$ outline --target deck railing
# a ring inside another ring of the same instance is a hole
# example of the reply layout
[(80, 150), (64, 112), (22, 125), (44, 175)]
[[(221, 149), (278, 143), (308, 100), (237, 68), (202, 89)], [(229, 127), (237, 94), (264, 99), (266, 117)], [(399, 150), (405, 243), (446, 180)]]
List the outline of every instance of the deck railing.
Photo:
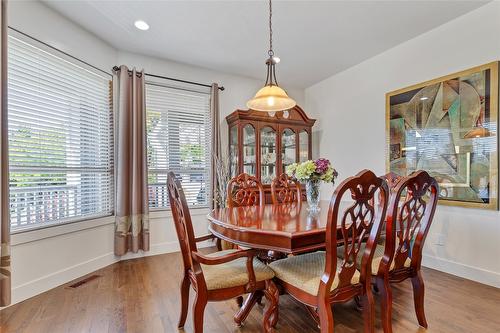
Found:
[(61, 186), (27, 187), (16, 187), (10, 188), (11, 227), (14, 230), (18, 228), (28, 227), (32, 225), (39, 225), (53, 221), (66, 219), (71, 217), (80, 215), (80, 209), (77, 203), (78, 198), (77, 194), (78, 190), (78, 186), (74, 185), (59, 185)]

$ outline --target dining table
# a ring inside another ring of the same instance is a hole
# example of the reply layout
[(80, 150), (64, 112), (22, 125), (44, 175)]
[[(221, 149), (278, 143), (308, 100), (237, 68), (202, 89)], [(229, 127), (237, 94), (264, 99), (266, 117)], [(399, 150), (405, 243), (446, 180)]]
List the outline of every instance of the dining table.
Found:
[[(216, 237), (241, 247), (259, 250), (259, 258), (266, 262), (277, 260), (290, 254), (294, 255), (324, 249), (329, 205), (330, 201), (320, 201), (320, 211), (312, 212), (308, 210), (308, 204), (304, 202), (296, 203), (271, 204), (225, 208), (217, 208), (208, 213), (208, 229)], [(251, 308), (263, 297), (259, 291), (249, 295), (241, 307), (240, 311), (235, 315), (235, 319), (246, 318)], [(341, 232), (341, 228), (337, 228), (337, 233)], [(337, 239), (343, 239), (338, 233)]]
[(217, 208), (208, 213), (208, 229), (214, 236), (231, 243), (243, 247), (275, 252), (285, 254), (296, 254), (313, 251), (324, 247), (329, 201), (320, 201), (320, 210), (316, 212), (308, 211), (308, 206), (306, 202), (298, 203), (271, 204), (225, 208)]

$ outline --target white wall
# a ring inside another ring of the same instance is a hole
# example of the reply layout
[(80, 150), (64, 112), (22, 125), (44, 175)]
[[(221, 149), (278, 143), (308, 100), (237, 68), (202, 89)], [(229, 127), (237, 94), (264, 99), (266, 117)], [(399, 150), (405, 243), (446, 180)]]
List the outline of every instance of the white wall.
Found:
[(8, 6), (8, 25), (48, 44), (62, 51), (74, 56), (99, 68), (104, 70), (111, 69), (115, 63), (117, 56), (117, 51), (102, 40), (84, 30), (56, 12), (37, 1), (9, 1)]
[[(306, 108), (311, 116), (318, 119), (316, 130), (319, 141), (319, 155), (330, 158), (343, 179), (366, 167), (379, 174), (385, 174), (385, 93), (417, 83), (500, 59), (500, 2), (493, 2), (400, 45), (306, 89)], [(424, 265), (481, 282), (500, 287), (500, 213), (496, 211), (486, 211), (453, 207), (439, 206), (425, 248)], [(331, 195), (332, 187), (323, 187), (325, 195)], [(437, 245), (439, 237), (443, 237), (444, 245)]]
[[(150, 73), (206, 83), (217, 82), (225, 87), (225, 91), (220, 93), (221, 117), (223, 118), (237, 108), (244, 108), (246, 100), (253, 96), (263, 81), (217, 72), (173, 62), (125, 52), (117, 51), (99, 38), (76, 25), (51, 9), (38, 2), (29, 1), (10, 1), (9, 6), (9, 25), (25, 33), (106, 71), (117, 65), (125, 64), (130, 67), (143, 68)], [(12, 270), (13, 304), (122, 259), (137, 257), (144, 254), (130, 255), (120, 258), (113, 256), (113, 238), (114, 232), (113, 217), (103, 219), (86, 221), (19, 234), (12, 235)], [(177, 251), (178, 245), (170, 215), (167, 211), (157, 212), (150, 213), (151, 250), (146, 255)], [(193, 210), (193, 221), (198, 234), (206, 233), (206, 219), (207, 209)], [(305, 99), (303, 90), (289, 88), (289, 92), (302, 106)], [(227, 136), (227, 130), (223, 119), (223, 138)], [(263, 76), (265, 68), (261, 69)]]

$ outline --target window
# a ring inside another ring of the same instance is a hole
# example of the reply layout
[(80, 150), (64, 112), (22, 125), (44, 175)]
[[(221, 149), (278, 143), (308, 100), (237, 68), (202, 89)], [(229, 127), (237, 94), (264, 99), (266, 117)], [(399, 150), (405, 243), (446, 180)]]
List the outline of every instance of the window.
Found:
[(210, 94), (165, 86), (154, 83), (146, 83), (146, 98), (148, 145), (147, 151), (149, 172), (148, 176), (149, 204), (151, 208), (169, 208), (168, 195), (166, 185), (168, 172), (173, 171), (180, 179), (189, 205), (199, 207), (207, 207), (209, 194), (211, 160), (210, 149), (210, 132), (211, 124), (209, 108)]
[(12, 231), (40, 227), (72, 221), (110, 215), (113, 211), (113, 138), (110, 84), (111, 76), (92, 69), (88, 66), (42, 44), (12, 31), (8, 41), (9, 66), (8, 71), (8, 110), (10, 181), (10, 210)]

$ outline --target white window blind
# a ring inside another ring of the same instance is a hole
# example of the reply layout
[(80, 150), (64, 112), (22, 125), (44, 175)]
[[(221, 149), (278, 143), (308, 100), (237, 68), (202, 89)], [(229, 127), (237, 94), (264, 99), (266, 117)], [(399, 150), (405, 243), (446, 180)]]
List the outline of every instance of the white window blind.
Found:
[(110, 82), (111, 76), (90, 69), (86, 65), (44, 45), (23, 36), (11, 35), (8, 42), (8, 105), (11, 229), (15, 231), (20, 229), (45, 226), (88, 218), (110, 215), (113, 211), (113, 139)]
[(148, 171), (149, 203), (151, 208), (170, 208), (166, 184), (168, 171), (172, 171), (180, 178), (189, 206), (207, 207), (210, 182), (211, 155), (210, 151), (211, 133), (211, 119), (209, 109), (210, 94), (165, 86), (153, 83), (146, 83), (146, 98), (148, 145)]

